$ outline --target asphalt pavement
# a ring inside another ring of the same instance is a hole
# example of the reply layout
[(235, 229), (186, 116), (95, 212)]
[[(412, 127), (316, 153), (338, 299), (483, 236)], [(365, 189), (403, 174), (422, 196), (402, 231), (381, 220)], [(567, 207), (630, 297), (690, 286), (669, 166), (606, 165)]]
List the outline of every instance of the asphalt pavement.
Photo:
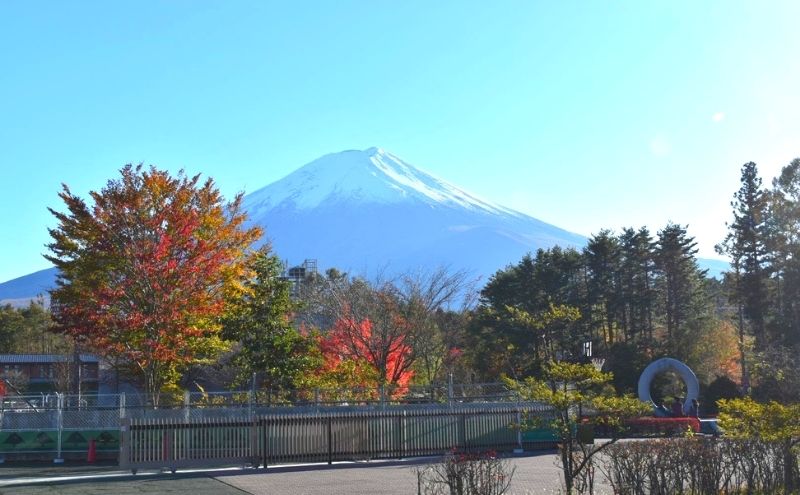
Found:
[[(119, 470), (115, 465), (88, 466), (16, 465), (10, 464), (0, 465), (0, 495), (32, 495), (55, 494), (64, 495), (93, 494), (108, 494), (131, 495), (136, 494), (249, 495), (386, 495), (417, 494), (417, 469), (438, 458), (425, 458), (400, 461), (377, 461), (306, 465), (279, 466), (257, 469), (232, 468), (228, 469), (169, 472), (141, 472), (135, 476)], [(554, 450), (521, 455), (508, 458), (509, 465), (515, 469), (508, 495), (556, 494), (561, 492), (561, 473)], [(609, 487), (600, 485), (597, 494), (611, 493)]]

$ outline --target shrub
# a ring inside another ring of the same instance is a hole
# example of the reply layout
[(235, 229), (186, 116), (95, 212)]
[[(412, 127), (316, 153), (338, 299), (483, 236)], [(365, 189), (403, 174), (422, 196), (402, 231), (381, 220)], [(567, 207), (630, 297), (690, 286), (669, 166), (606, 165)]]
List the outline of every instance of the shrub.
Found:
[(417, 469), (418, 487), (418, 493), (428, 495), (501, 495), (508, 490), (515, 468), (509, 468), (507, 461), (498, 457), (496, 453), (492, 451), (480, 453), (460, 453), (454, 451), (444, 456), (441, 462)]
[(754, 439), (715, 439), (703, 437), (659, 439), (618, 443), (607, 448), (601, 468), (616, 495), (670, 494), (715, 495), (721, 494), (764, 493), (774, 494), (789, 493), (784, 484), (784, 468), (783, 451), (778, 443)]

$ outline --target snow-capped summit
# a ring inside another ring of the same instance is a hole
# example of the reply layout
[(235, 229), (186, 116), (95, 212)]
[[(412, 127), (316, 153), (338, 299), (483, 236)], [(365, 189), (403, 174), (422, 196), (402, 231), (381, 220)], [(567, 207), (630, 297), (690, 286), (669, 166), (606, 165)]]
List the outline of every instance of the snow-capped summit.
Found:
[(277, 208), (311, 209), (330, 204), (351, 202), (388, 204), (414, 201), (433, 207), (460, 207), (492, 214), (520, 215), (514, 211), (477, 197), (451, 184), (417, 168), (381, 148), (373, 147), (365, 150), (349, 150), (326, 155), (307, 164), (284, 178), (253, 193), (247, 197), (245, 207), (250, 213), (258, 215), (261, 211)]
[(326, 155), (305, 165), (287, 176), (245, 197), (243, 203), (252, 223), (262, 226), (278, 255), (293, 262), (315, 257), (323, 267), (335, 267), (349, 272), (366, 273), (382, 270), (397, 272), (447, 265), (487, 277), (497, 270), (517, 261), (527, 252), (556, 245), (577, 247), (585, 244), (585, 238), (474, 195), (448, 182), (419, 169), (383, 149), (375, 147), (364, 150), (350, 150)]

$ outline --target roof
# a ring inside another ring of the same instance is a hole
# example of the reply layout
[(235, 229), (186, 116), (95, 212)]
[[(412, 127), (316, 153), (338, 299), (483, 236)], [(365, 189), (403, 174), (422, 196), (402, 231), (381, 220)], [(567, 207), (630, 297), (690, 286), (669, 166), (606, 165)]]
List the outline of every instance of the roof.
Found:
[[(62, 362), (70, 362), (74, 359), (74, 355), (70, 354), (65, 355), (53, 354), (0, 354), (0, 364), (44, 364)], [(88, 354), (80, 354), (80, 361), (83, 363), (99, 363), (99, 360), (96, 356)]]

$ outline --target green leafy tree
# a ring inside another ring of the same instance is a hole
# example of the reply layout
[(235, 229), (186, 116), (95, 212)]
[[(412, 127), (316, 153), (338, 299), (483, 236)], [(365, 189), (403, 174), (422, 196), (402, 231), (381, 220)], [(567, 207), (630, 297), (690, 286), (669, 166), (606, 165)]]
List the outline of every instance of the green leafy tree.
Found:
[(72, 341), (61, 334), (53, 332), (53, 322), (50, 312), (44, 305), (43, 300), (39, 299), (30, 302), (28, 306), (17, 308), (7, 305), (0, 307), (0, 352), (13, 353), (59, 354), (72, 353), (75, 347)]
[(522, 309), (508, 306), (506, 310), (512, 322), (532, 335), (539, 351), (537, 358), (545, 362), (564, 358), (577, 357), (580, 351), (580, 343), (584, 339), (575, 339), (576, 333), (573, 329), (573, 323), (579, 320), (581, 316), (578, 309), (564, 305), (555, 305), (551, 304), (547, 310), (539, 312), (533, 315)]
[(718, 401), (720, 425), (728, 437), (744, 439), (756, 438), (768, 442), (774, 442), (780, 446), (783, 454), (784, 470), (784, 487), (785, 493), (794, 493), (800, 485), (796, 450), (800, 442), (800, 404), (783, 404), (776, 402), (760, 403), (748, 397)]
[(11, 353), (15, 345), (16, 339), (21, 332), (24, 324), (24, 319), (18, 310), (10, 305), (0, 306), (0, 353)]
[(504, 373), (514, 377), (522, 377), (538, 373), (545, 359), (556, 353), (563, 355), (573, 354), (581, 342), (588, 338), (588, 326), (583, 318), (569, 322), (569, 329), (551, 326), (546, 333), (531, 331), (531, 326), (522, 315), (537, 316), (546, 314), (554, 307), (567, 307), (576, 308), (582, 316), (587, 310), (585, 284), (585, 270), (581, 254), (574, 250), (555, 247), (548, 250), (538, 250), (535, 257), (526, 254), (518, 264), (499, 271), (493, 276), (481, 292), (480, 303), (468, 328), (470, 343), (468, 351), (469, 358), (476, 370), (493, 379)]
[[(593, 365), (564, 362), (550, 362), (545, 365), (542, 379), (528, 378), (522, 381), (507, 380), (507, 385), (526, 400), (543, 402), (553, 408), (553, 416), (548, 425), (559, 437), (560, 459), (567, 495), (575, 492), (576, 484), (591, 483), (594, 457), (619, 439), (615, 437), (601, 442), (590, 443), (582, 441), (578, 434), (588, 425), (601, 424), (613, 429), (620, 427), (625, 419), (650, 412), (650, 407), (632, 396), (616, 396), (605, 387), (612, 379), (612, 374), (598, 371)], [(579, 414), (583, 407), (590, 407), (598, 414), (583, 421)], [(527, 424), (539, 427), (538, 420), (534, 419)]]
[(282, 271), (280, 260), (269, 252), (267, 248), (263, 248), (251, 257), (246, 264), (252, 275), (244, 284), (244, 289), (230, 304), (222, 322), (223, 327), (222, 336), (237, 343), (236, 350), (233, 360), (240, 370), (239, 383), (247, 382), (254, 373), (264, 386), (270, 389), (285, 389), (291, 387), (299, 376), (314, 366), (309, 347), (312, 343), (293, 326), (292, 317), (298, 305), (291, 299), (291, 282), (281, 277)]
[(751, 361), (752, 365), (751, 370), (754, 386), (750, 393), (755, 400), (764, 401), (773, 400), (784, 403), (800, 402), (800, 358), (798, 358), (798, 349), (779, 345), (770, 345), (766, 349), (753, 353)]
[(18, 336), (15, 348), (16, 352), (25, 353), (58, 354), (72, 353), (74, 349), (74, 342), (66, 336), (53, 330), (54, 323), (51, 312), (45, 305), (43, 300), (40, 298), (30, 302), (28, 306), (18, 309), (24, 320), (22, 330)]

